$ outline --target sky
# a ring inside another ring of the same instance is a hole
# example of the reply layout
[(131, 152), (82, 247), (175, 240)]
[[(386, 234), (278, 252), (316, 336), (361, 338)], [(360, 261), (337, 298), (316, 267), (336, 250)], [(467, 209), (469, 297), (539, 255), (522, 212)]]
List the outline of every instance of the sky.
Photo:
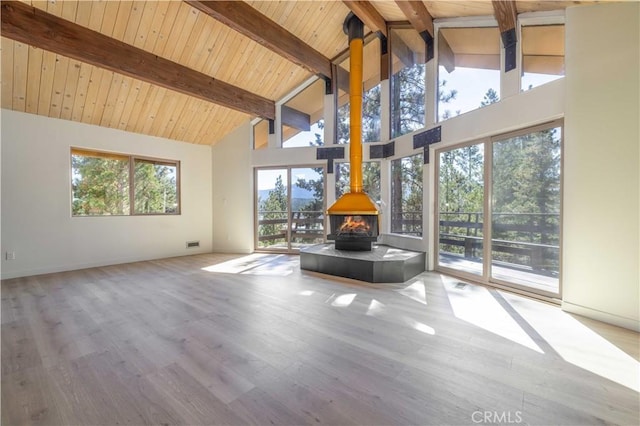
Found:
[[(287, 169), (258, 169), (257, 190), (273, 189), (278, 176), (281, 176), (283, 184), (287, 187)], [(317, 179), (321, 176), (311, 168), (292, 168), (292, 179), (295, 183), (299, 178), (304, 179)]]

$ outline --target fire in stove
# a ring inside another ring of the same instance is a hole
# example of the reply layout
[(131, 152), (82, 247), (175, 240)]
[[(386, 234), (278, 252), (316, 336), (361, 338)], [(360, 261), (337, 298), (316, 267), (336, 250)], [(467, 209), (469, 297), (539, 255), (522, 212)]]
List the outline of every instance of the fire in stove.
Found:
[[(346, 250), (367, 251), (371, 250), (373, 242), (377, 241), (379, 231), (378, 212), (374, 210), (373, 214), (367, 214), (351, 211), (353, 212), (345, 212), (341, 214), (334, 212), (329, 215), (331, 232), (328, 236), (328, 240), (335, 240), (335, 248), (339, 250)], [(347, 194), (347, 200), (355, 195), (354, 193)]]
[(364, 233), (369, 234), (370, 226), (365, 219), (361, 216), (357, 215), (358, 216), (346, 216), (344, 221), (342, 225), (340, 226), (339, 231), (340, 234), (351, 234)]

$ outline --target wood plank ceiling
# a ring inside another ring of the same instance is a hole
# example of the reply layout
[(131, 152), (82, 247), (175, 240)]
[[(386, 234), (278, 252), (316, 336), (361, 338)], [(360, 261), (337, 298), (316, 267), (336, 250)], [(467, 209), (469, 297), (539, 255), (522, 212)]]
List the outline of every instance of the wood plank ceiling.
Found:
[[(198, 144), (214, 144), (253, 115), (229, 108), (173, 90), (7, 38), (3, 35), (1, 42), (1, 108), (97, 125)], [(234, 30), (183, 1), (98, 1), (56, 0), (44, 1), (28, 0), (23, 2), (47, 13), (69, 21), (272, 101), (278, 100), (314, 74), (309, 68), (298, 65), (250, 38)], [(341, 1), (246, 1), (249, 5), (329, 59), (336, 58), (347, 49), (347, 41), (341, 26), (350, 8)], [(483, 15), (492, 15), (494, 11), (491, 0), (470, 1), (423, 1), (432, 18)], [(395, 1), (374, 1), (373, 6), (386, 21), (407, 21), (406, 17)], [(517, 1), (517, 12), (565, 8), (578, 2), (539, 2)]]

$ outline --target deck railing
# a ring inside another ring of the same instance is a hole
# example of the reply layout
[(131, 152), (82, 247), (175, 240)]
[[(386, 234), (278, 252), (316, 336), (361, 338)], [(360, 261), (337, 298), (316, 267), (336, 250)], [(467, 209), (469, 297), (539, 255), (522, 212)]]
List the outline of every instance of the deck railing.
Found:
[[(559, 273), (559, 214), (523, 213), (493, 213), (492, 232), (492, 261), (508, 266), (554, 276)], [(325, 217), (323, 211), (260, 211), (258, 215), (259, 243), (261, 247), (290, 242), (299, 243), (316, 243), (324, 240), (324, 225)], [(439, 249), (441, 254), (456, 256), (473, 261), (479, 261), (483, 255), (484, 237), (483, 233), (484, 215), (479, 212), (440, 212), (439, 233)], [(403, 212), (391, 219), (391, 229), (393, 233), (422, 236), (422, 212)], [(287, 229), (291, 219), (291, 230)]]
[[(258, 241), (261, 247), (269, 246), (281, 243), (288, 243), (290, 238), (292, 242), (305, 243), (314, 243), (324, 239), (324, 211), (293, 211), (289, 213), (285, 211), (258, 211)], [(291, 216), (291, 229), (288, 233), (289, 216)]]
[[(542, 274), (556, 276), (559, 271), (559, 214), (553, 213), (499, 213), (493, 213), (491, 244), (492, 248), (492, 261), (500, 263), (506, 266), (529, 270)], [(446, 254), (459, 256), (469, 260), (479, 260), (483, 257), (484, 236), (483, 232), (484, 218), (482, 213), (476, 212), (440, 212), (439, 249), (441, 254)]]

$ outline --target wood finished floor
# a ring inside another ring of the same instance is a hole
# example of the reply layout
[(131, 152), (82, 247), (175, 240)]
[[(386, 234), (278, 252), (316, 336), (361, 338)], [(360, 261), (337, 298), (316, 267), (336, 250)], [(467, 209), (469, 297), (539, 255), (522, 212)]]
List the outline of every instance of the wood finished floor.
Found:
[(198, 255), (8, 280), (2, 281), (2, 425), (223, 424), (294, 425), (313, 424), (358, 425), (515, 423), (530, 424), (639, 424), (638, 389), (638, 333), (561, 313), (558, 308), (502, 292), (464, 284), (429, 272), (401, 285), (369, 285), (300, 272), (298, 258), (281, 255), (239, 257), (228, 255)]

